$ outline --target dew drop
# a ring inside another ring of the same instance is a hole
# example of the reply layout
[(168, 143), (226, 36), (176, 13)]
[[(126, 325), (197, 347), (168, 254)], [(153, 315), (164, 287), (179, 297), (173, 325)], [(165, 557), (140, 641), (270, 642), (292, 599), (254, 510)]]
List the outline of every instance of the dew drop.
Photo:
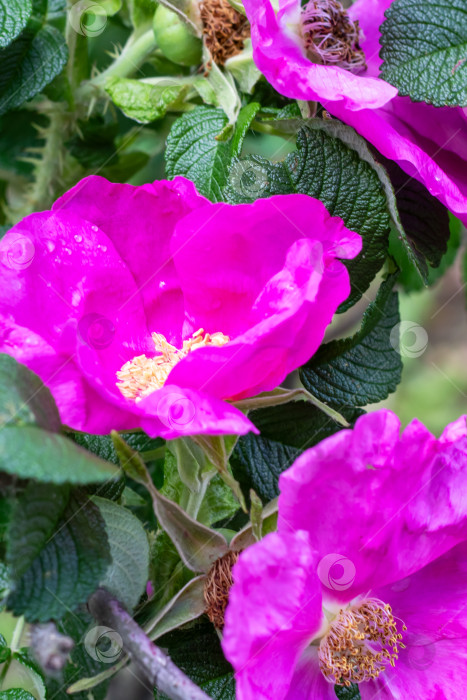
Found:
[(98, 226), (96, 225), (92, 225), (91, 227), (92, 231), (97, 232), (98, 230)]
[(55, 245), (53, 241), (49, 240), (48, 239), (45, 243), (46, 247), (49, 252), (53, 252), (55, 249)]
[(74, 234), (74, 239), (77, 243), (81, 243), (83, 239), (83, 237), (81, 235), (77, 234), (75, 236)]
[(159, 282), (159, 288), (162, 289), (166, 286), (166, 282), (162, 280), (162, 281)]

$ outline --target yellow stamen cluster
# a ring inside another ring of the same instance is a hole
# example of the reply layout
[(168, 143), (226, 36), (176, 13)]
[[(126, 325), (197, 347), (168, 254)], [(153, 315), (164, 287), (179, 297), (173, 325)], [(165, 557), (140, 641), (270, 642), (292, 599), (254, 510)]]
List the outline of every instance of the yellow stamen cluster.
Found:
[(213, 346), (220, 347), (229, 342), (230, 338), (219, 331), (212, 334), (207, 333), (201, 328), (189, 338), (183, 341), (183, 345), (180, 350), (168, 342), (164, 335), (153, 332), (151, 336), (154, 343), (156, 355), (152, 358), (142, 354), (125, 363), (117, 373), (117, 387), (126, 398), (137, 401), (163, 386), (171, 370), (177, 363), (191, 352), (202, 347)]
[[(335, 684), (348, 687), (352, 684), (377, 678), (389, 665), (394, 666), (400, 649), (405, 648), (390, 606), (375, 599), (368, 599), (359, 605), (340, 611), (326, 635), (321, 641), (318, 655), (321, 670), (326, 679)], [(402, 631), (408, 629), (402, 622)]]

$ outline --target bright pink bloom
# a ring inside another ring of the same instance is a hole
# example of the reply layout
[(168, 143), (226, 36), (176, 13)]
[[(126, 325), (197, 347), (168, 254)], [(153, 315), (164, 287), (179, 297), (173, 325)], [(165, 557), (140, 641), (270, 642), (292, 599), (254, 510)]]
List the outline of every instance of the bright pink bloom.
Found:
[[(449, 426), (438, 440), (419, 421), (413, 421), (400, 436), (400, 421), (387, 409), (361, 417), (353, 430), (344, 430), (307, 451), (281, 476), (278, 531), (244, 551), (233, 571), (234, 581), (226, 614), (223, 648), (236, 671), (239, 700), (319, 700), (335, 698), (334, 681), (342, 676), (342, 658), (352, 659), (350, 681), (358, 675), (361, 698), (456, 700), (462, 686), (467, 655), (467, 428), (465, 416)], [(343, 631), (359, 633), (366, 626), (375, 636), (345, 641)], [(374, 657), (384, 649), (391, 653), (398, 652), (392, 667), (388, 656)], [(372, 663), (376, 673), (370, 673), (364, 662)], [(402, 635), (389, 643), (391, 635)]]
[[(305, 195), (278, 196), (249, 205), (213, 204), (198, 194), (192, 184), (183, 178), (138, 187), (112, 184), (102, 178), (90, 176), (58, 200), (51, 211), (31, 215), (14, 227), (0, 243), (0, 261), (3, 267), (0, 288), (0, 350), (12, 355), (35, 371), (52, 390), (65, 425), (93, 433), (141, 427), (148, 433), (169, 438), (192, 434), (242, 434), (255, 429), (247, 417), (228, 402), (276, 388), (288, 373), (305, 362), (317, 350), (334, 312), (351, 291), (347, 270), (337, 258), (352, 258), (361, 250), (361, 237), (347, 230), (340, 219), (330, 217), (323, 204)], [(205, 344), (182, 356), (180, 350), (183, 344)], [(192, 338), (200, 328), (209, 334)]]
[[(255, 62), (270, 83), (282, 94), (293, 99), (318, 101), (332, 114), (353, 127), (386, 157), (397, 162), (406, 173), (424, 184), (430, 192), (463, 221), (467, 223), (467, 179), (465, 165), (467, 154), (467, 115), (462, 108), (437, 108), (424, 103), (415, 103), (408, 97), (398, 97), (396, 88), (378, 78), (380, 65), (380, 26), (384, 20), (384, 13), (393, 0), (359, 0), (347, 11), (351, 21), (358, 20), (363, 36), (360, 46), (365, 55), (367, 69), (356, 75), (336, 65), (319, 65), (312, 63), (306, 54), (301, 27), (300, 0), (279, 0), (280, 12), (276, 15), (269, 0), (244, 0), (245, 8), (251, 23)], [(329, 1), (318, 0), (323, 6)]]

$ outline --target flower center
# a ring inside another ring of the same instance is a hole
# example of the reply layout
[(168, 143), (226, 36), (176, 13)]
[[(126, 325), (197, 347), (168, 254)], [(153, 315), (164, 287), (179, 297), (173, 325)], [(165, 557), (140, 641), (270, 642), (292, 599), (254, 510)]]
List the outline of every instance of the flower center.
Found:
[(346, 11), (337, 0), (310, 0), (302, 9), (302, 32), (306, 50), (311, 61), (324, 65), (335, 65), (356, 73), (366, 69), (365, 55), (359, 44), (361, 33), (358, 21), (351, 21)]
[(204, 597), (206, 604), (206, 614), (217, 629), (222, 630), (224, 626), (224, 618), (225, 612), (228, 602), (230, 589), (233, 584), (232, 569), (239, 557), (239, 552), (230, 551), (222, 557), (215, 561), (208, 573), (204, 589)]
[(200, 13), (204, 29), (203, 31), (206, 45), (210, 52), (214, 62), (222, 67), (228, 59), (240, 53), (244, 47), (244, 42), (250, 35), (250, 28), (247, 18), (232, 7), (227, 0), (202, 0), (200, 7)]
[(213, 346), (220, 347), (229, 342), (230, 338), (219, 331), (213, 334), (205, 333), (204, 329), (199, 329), (189, 338), (183, 341), (183, 347), (179, 349), (169, 343), (163, 334), (153, 332), (151, 336), (154, 343), (156, 355), (149, 358), (144, 354), (136, 357), (125, 363), (117, 373), (117, 387), (126, 398), (137, 401), (163, 386), (172, 368), (192, 351), (202, 347)]
[[(318, 654), (321, 671), (329, 682), (347, 687), (352, 684), (377, 678), (389, 665), (394, 666), (400, 649), (406, 648), (401, 641), (403, 636), (398, 630), (391, 606), (374, 599), (369, 599), (358, 605), (340, 611), (331, 625), (330, 629), (321, 641)], [(402, 631), (407, 629), (405, 624), (401, 623)]]

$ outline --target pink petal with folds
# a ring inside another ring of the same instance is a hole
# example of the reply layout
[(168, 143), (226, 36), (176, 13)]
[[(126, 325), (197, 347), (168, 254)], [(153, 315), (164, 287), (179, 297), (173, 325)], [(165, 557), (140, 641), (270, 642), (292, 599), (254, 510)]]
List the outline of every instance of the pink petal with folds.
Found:
[(181, 436), (202, 434), (221, 435), (225, 434), (242, 435), (251, 431), (256, 433), (260, 432), (242, 412), (231, 405), (201, 391), (194, 391), (188, 388), (167, 384), (160, 389), (138, 402), (138, 411), (141, 416), (141, 428), (152, 437), (160, 436), (166, 439), (174, 439)]
[[(190, 332), (201, 326), (210, 332), (223, 331), (232, 341), (221, 348), (202, 348), (183, 359), (171, 372), (169, 380), (178, 385), (201, 389), (221, 398), (240, 398), (276, 388), (287, 374), (308, 360), (322, 341), (325, 330), (338, 306), (350, 293), (347, 269), (335, 258), (353, 258), (361, 249), (361, 237), (347, 229), (339, 218), (330, 216), (321, 202), (304, 195), (289, 195), (260, 200), (250, 205), (211, 205), (209, 217), (203, 208), (186, 217), (176, 230), (172, 244), (175, 263), (183, 291)], [(222, 220), (222, 236), (217, 233)], [(281, 236), (276, 234), (280, 225)]]
[(404, 634), (405, 649), (401, 650), (394, 669), (390, 668), (374, 683), (360, 685), (362, 700), (370, 700), (376, 696), (387, 699), (424, 698), (428, 700), (457, 700), (464, 683), (467, 660), (467, 609), (465, 595), (467, 588), (467, 544), (463, 542), (427, 566), (405, 579), (385, 588), (374, 591), (374, 595), (392, 606), (394, 614), (404, 621), (408, 629)]
[(164, 333), (171, 343), (181, 344), (181, 331), (184, 317), (183, 298), (170, 252), (170, 241), (177, 222), (188, 213), (207, 204), (208, 200), (198, 194), (193, 183), (179, 176), (172, 181), (159, 181), (138, 187), (127, 184), (114, 184), (101, 177), (91, 176), (81, 181), (54, 204), (53, 210), (58, 212), (69, 211), (82, 219), (89, 221), (103, 231), (112, 242), (120, 257), (131, 273), (142, 299), (149, 330)]
[(318, 650), (318, 645), (308, 646), (302, 654), (295, 667), (294, 672), (287, 695), (285, 700), (336, 700), (336, 695), (333, 684), (328, 682), (323, 675), (319, 667)]
[(244, 0), (244, 5), (251, 27), (254, 60), (258, 68), (277, 91), (289, 98), (308, 101), (319, 101), (331, 110), (331, 104), (340, 104), (353, 111), (367, 108), (372, 109), (380, 107), (385, 104), (397, 94), (397, 89), (385, 82), (377, 78), (355, 75), (339, 67), (312, 64), (305, 55), (298, 36), (294, 36), (293, 31), (287, 28), (290, 17), (295, 24), (297, 15), (296, 8), (300, 8), (300, 0), (296, 0), (294, 8), (291, 2), (287, 2), (279, 16), (275, 13), (270, 0)]
[[(313, 547), (318, 551), (329, 571), (321, 573), (325, 594), (331, 598), (347, 601), (359, 594), (405, 577), (426, 565), (467, 537), (467, 498), (466, 494), (467, 438), (463, 437), (453, 442), (436, 440), (420, 423), (414, 421), (399, 438), (397, 418), (390, 411), (382, 410), (361, 417), (353, 430), (343, 431), (305, 452), (280, 478), (279, 531), (308, 530)], [(353, 576), (344, 577), (331, 570), (334, 563), (346, 563)]]
[(234, 584), (230, 591), (222, 643), (224, 653), (236, 670), (237, 700), (281, 700), (287, 696), (295, 665), (305, 648), (320, 628), (322, 618), (320, 585), (316, 573), (316, 553), (310, 548), (308, 535), (302, 531), (292, 534), (269, 534), (257, 544), (243, 552), (233, 570)]

